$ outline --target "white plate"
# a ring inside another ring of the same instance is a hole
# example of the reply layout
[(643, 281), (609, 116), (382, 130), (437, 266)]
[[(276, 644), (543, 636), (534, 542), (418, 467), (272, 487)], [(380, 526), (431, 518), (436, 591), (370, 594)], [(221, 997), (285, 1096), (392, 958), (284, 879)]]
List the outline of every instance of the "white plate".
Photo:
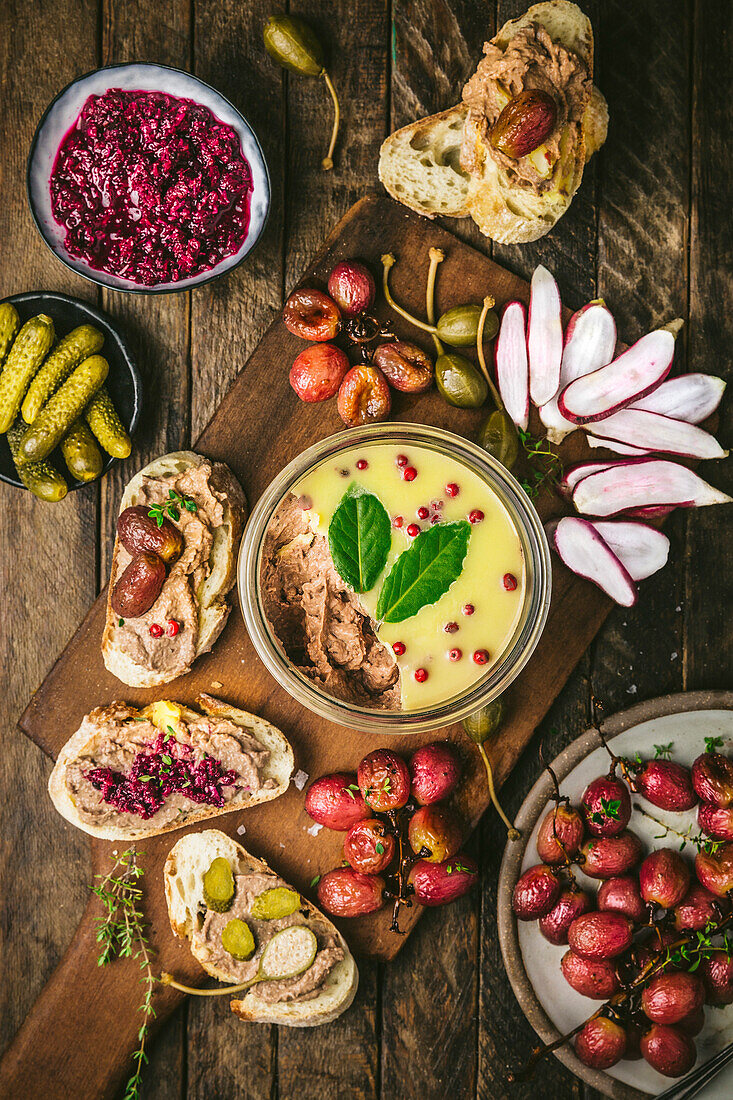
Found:
[[(107, 66), (80, 77), (61, 91), (49, 106), (39, 122), (30, 151), (27, 170), (27, 188), (31, 211), (39, 231), (53, 253), (69, 267), (87, 279), (114, 289), (142, 293), (155, 293), (181, 291), (202, 285), (236, 267), (254, 247), (265, 226), (270, 205), (270, 182), (264, 155), (254, 132), (239, 111), (220, 93), (193, 75), (180, 70), (157, 64), (136, 63)], [(231, 126), (240, 138), (243, 153), (250, 166), (253, 186), (250, 202), (250, 219), (247, 236), (238, 252), (226, 258), (214, 267), (189, 278), (148, 287), (90, 267), (86, 262), (69, 255), (64, 244), (65, 230), (54, 218), (51, 208), (50, 179), (57, 152), (64, 137), (78, 117), (90, 95), (101, 95), (111, 88), (163, 92), (173, 96), (190, 99), (208, 108), (218, 120)]]
[[(541, 934), (537, 922), (516, 922), (508, 903), (499, 909), (499, 931), (505, 964), (520, 1005), (545, 1042), (571, 1031), (599, 1005), (571, 989), (561, 974), (560, 961), (567, 948), (550, 945)], [(655, 745), (673, 743), (673, 759), (688, 765), (705, 749), (704, 737), (723, 737), (729, 752), (733, 746), (733, 710), (721, 708), (662, 713), (630, 726), (622, 714), (604, 723), (604, 732), (617, 755), (655, 757)], [(558, 1057), (574, 1072), (609, 1096), (626, 1098), (656, 1095), (673, 1082), (652, 1069), (644, 1060), (624, 1061), (604, 1073), (589, 1069), (576, 1058), (570, 1044), (558, 1050)], [(499, 897), (508, 900), (519, 873), (539, 861), (534, 842), (552, 790), (550, 778), (545, 774), (531, 790), (516, 820), (528, 842), (507, 846), (500, 874)], [(608, 771), (609, 757), (593, 730), (586, 732), (552, 763), (563, 794), (576, 804), (590, 780)], [(733, 1040), (733, 1004), (722, 1008), (706, 1007), (706, 1025), (695, 1041), (700, 1065)], [(665, 844), (677, 848), (681, 842), (673, 832), (667, 842), (657, 839), (663, 829), (636, 811), (629, 826), (640, 837), (647, 851)], [(634, 794), (631, 799), (660, 820), (682, 831), (698, 832), (695, 811), (671, 813), (660, 810)], [(733, 1090), (728, 1069), (698, 1095), (705, 1100), (730, 1100)], [(633, 711), (661, 709), (679, 710), (686, 699), (694, 706), (693, 697), (680, 696), (650, 704), (642, 704)], [(595, 894), (598, 882), (578, 873), (578, 882)], [(724, 693), (706, 693), (719, 697), (723, 706), (733, 706), (733, 697)], [(691, 844), (685, 851), (691, 863), (696, 849)]]

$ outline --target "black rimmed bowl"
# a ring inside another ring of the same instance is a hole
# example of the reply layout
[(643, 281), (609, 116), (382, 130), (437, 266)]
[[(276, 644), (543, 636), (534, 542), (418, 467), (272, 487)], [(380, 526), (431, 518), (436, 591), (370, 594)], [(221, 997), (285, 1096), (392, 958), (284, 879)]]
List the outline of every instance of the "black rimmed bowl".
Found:
[[(120, 418), (129, 434), (133, 434), (140, 418), (142, 391), (140, 374), (122, 336), (109, 317), (92, 306), (80, 300), (61, 294), (40, 292), (9, 296), (1, 301), (14, 304), (22, 323), (43, 312), (53, 319), (57, 339), (62, 337), (81, 324), (90, 324), (99, 329), (105, 338), (100, 354), (109, 362), (109, 373), (105, 384)], [(6, 437), (0, 435), (0, 480), (16, 487), (25, 488), (18, 477)], [(97, 483), (99, 477), (92, 482), (80, 482), (71, 477), (58, 450), (52, 453), (50, 460), (65, 477), (70, 490)], [(119, 460), (104, 453), (105, 461), (100, 477), (104, 476), (113, 464)]]
[[(80, 77), (65, 87), (49, 105), (39, 123), (31, 146), (27, 167), (27, 190), (31, 212), (39, 232), (55, 256), (76, 273), (98, 284), (112, 289), (136, 293), (162, 293), (187, 290), (204, 284), (230, 271), (240, 264), (254, 248), (265, 227), (270, 207), (270, 181), (265, 158), (256, 135), (240, 112), (219, 92), (190, 73), (163, 65), (136, 63), (106, 66)], [(89, 96), (102, 94), (113, 88), (133, 91), (156, 91), (195, 102), (208, 108), (218, 120), (231, 126), (239, 136), (243, 153), (250, 166), (253, 188), (250, 200), (250, 220), (246, 238), (239, 250), (213, 267), (189, 278), (146, 286), (91, 267), (87, 262), (70, 255), (65, 246), (65, 228), (54, 219), (51, 207), (50, 180), (57, 153), (64, 138), (79, 116)]]

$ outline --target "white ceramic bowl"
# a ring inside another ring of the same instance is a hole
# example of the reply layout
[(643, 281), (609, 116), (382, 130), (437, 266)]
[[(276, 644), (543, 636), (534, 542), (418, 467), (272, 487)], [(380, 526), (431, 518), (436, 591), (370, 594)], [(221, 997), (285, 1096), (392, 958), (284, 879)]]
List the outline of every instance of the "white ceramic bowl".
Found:
[[(31, 212), (41, 235), (53, 253), (67, 266), (89, 280), (116, 290), (141, 293), (161, 293), (186, 290), (206, 283), (238, 266), (253, 249), (265, 226), (270, 206), (270, 184), (267, 166), (258, 139), (240, 112), (219, 92), (189, 73), (162, 65), (136, 63), (109, 66), (98, 69), (73, 81), (56, 96), (40, 120), (30, 150), (27, 168), (27, 189)], [(101, 95), (111, 88), (162, 92), (177, 97), (190, 99), (208, 108), (216, 118), (232, 127), (239, 136), (243, 153), (250, 166), (253, 184), (247, 237), (239, 250), (212, 268), (192, 277), (148, 287), (93, 268), (84, 261), (69, 255), (64, 243), (65, 228), (54, 220), (51, 208), (50, 179), (58, 149), (65, 135), (78, 117), (90, 95)]]

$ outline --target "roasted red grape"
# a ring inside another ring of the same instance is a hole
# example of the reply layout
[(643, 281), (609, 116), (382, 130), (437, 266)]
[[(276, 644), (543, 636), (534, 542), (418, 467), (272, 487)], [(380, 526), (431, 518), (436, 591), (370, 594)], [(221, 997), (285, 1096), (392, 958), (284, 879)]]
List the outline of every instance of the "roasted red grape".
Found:
[(349, 867), (333, 869), (320, 877), (317, 890), (319, 904), (326, 912), (339, 917), (354, 917), (377, 911), (383, 904), (384, 880), (379, 876), (362, 874)]
[(607, 775), (596, 778), (586, 789), (581, 800), (581, 806), (588, 830), (593, 836), (604, 837), (616, 836), (626, 828), (631, 816), (631, 803), (628, 789), (622, 781), (614, 776)]
[(408, 837), (410, 845), (415, 853), (429, 862), (441, 863), (457, 853), (461, 845), (462, 831), (455, 817), (448, 807), (437, 803), (427, 806), (420, 807), (411, 818), (408, 827)]
[(561, 882), (557, 874), (551, 867), (540, 864), (530, 868), (521, 875), (514, 888), (512, 899), (512, 908), (518, 919), (525, 921), (534, 920), (544, 916), (554, 907), (560, 895)]
[(378, 368), (364, 365), (352, 367), (345, 376), (339, 389), (337, 405), (339, 414), (346, 425), (352, 427), (383, 420), (388, 416), (391, 408), (390, 389), (384, 376)]
[(339, 310), (335, 302), (324, 293), (315, 289), (303, 288), (293, 292), (287, 300), (283, 309), (283, 319), (286, 326), (293, 334), (307, 340), (320, 342), (332, 340), (338, 334), (341, 319)]
[(654, 1022), (667, 1025), (675, 1024), (696, 1012), (703, 1006), (705, 995), (703, 982), (696, 974), (684, 972), (664, 972), (651, 979), (642, 992), (642, 1008), (647, 1017)]
[(721, 948), (703, 957), (700, 968), (700, 973), (706, 989), (706, 1002), (711, 1005), (727, 1005), (733, 1003), (733, 960), (726, 950)]
[(357, 782), (366, 805), (376, 812), (386, 812), (399, 809), (406, 805), (410, 794), (410, 776), (407, 766), (400, 756), (387, 749), (377, 749), (363, 758), (358, 767)]
[(577, 854), (583, 841), (585, 828), (582, 816), (578, 810), (564, 803), (560, 803), (549, 810), (539, 828), (536, 845), (539, 857), (545, 864), (556, 865), (564, 863), (567, 857), (572, 857)]
[(396, 341), (379, 345), (374, 353), (373, 362), (384, 374), (390, 384), (398, 391), (410, 393), (419, 393), (428, 390), (432, 384), (434, 376), (433, 362), (419, 346), (408, 342)]
[(733, 806), (733, 761), (719, 752), (706, 752), (699, 756), (692, 765), (692, 783), (697, 794), (702, 801), (711, 803), (722, 808)]
[(305, 810), (318, 823), (328, 828), (338, 831), (347, 831), (356, 822), (371, 816), (355, 781), (356, 777), (347, 773), (333, 773), (317, 779), (308, 790), (305, 801)]
[(408, 877), (414, 889), (416, 898), (423, 906), (434, 907), (444, 905), (465, 896), (478, 880), (478, 869), (475, 861), (464, 854), (460, 854), (442, 863), (431, 863), (425, 860), (418, 860), (414, 865)]
[(733, 840), (733, 806), (722, 807), (706, 802), (701, 802), (698, 807), (698, 823), (702, 832), (713, 839), (729, 841)]
[(614, 958), (628, 950), (632, 942), (632, 924), (623, 914), (612, 912), (595, 912), (581, 915), (571, 925), (568, 932), (568, 943), (572, 951), (584, 958), (592, 960), (606, 960)]
[(634, 780), (634, 787), (650, 802), (657, 807), (670, 811), (679, 812), (690, 809), (697, 803), (697, 796), (693, 787), (690, 769), (673, 761), (659, 759), (647, 762), (637, 773)]
[(328, 292), (346, 317), (353, 317), (370, 309), (375, 298), (375, 283), (370, 271), (364, 264), (354, 260), (346, 260), (337, 264), (330, 273), (328, 280)]
[(674, 910), (674, 924), (676, 929), (680, 931), (685, 930), (702, 931), (715, 917), (722, 901), (703, 886), (694, 882)]
[(303, 350), (297, 357), (292, 365), (289, 377), (290, 385), (302, 401), (309, 403), (315, 403), (331, 398), (337, 393), (345, 375), (349, 369), (349, 363), (345, 353), (331, 344), (315, 344)]
[(568, 931), (570, 926), (577, 917), (590, 911), (593, 907), (590, 896), (584, 891), (567, 887), (563, 890), (553, 908), (539, 920), (539, 928), (542, 935), (550, 942), (556, 945), (566, 945), (568, 941)]
[(690, 880), (690, 870), (681, 855), (672, 849), (660, 848), (650, 853), (643, 861), (639, 871), (640, 894), (647, 904), (654, 904), (666, 909), (671, 909), (678, 905), (687, 892)]
[(573, 989), (584, 996), (597, 1000), (607, 1000), (619, 990), (620, 984), (613, 962), (608, 960), (588, 960), (569, 950), (564, 955), (561, 961), (562, 973)]
[(348, 863), (356, 870), (365, 874), (378, 874), (385, 870), (394, 856), (396, 846), (394, 838), (388, 830), (383, 822), (375, 819), (368, 819), (354, 823), (349, 830), (344, 843), (344, 855)]
[(618, 1063), (624, 1056), (626, 1048), (626, 1032), (618, 1022), (607, 1017), (599, 1016), (588, 1021), (577, 1035), (574, 1043), (576, 1055), (584, 1064), (597, 1069), (607, 1069)]
[(594, 838), (584, 844), (580, 852), (583, 857), (582, 870), (590, 877), (603, 879), (615, 877), (626, 874), (639, 862), (642, 852), (642, 846), (636, 835), (627, 830), (617, 836)]
[(623, 914), (635, 923), (641, 923), (646, 915), (646, 909), (640, 892), (638, 880), (631, 876), (620, 876), (605, 880), (598, 890), (597, 901), (599, 910), (619, 912)]
[(709, 852), (702, 850), (698, 852), (695, 861), (695, 869), (697, 877), (701, 884), (717, 896), (723, 898), (733, 891), (733, 842), (726, 842), (714, 851)]
[(642, 1055), (647, 1062), (661, 1074), (674, 1078), (684, 1076), (694, 1065), (696, 1058), (696, 1049), (693, 1041), (676, 1028), (654, 1023), (649, 1030), (643, 1035), (640, 1043)]
[(421, 747), (410, 757), (409, 768), (411, 776), (411, 796), (419, 805), (427, 805), (446, 798), (454, 788), (460, 776), (460, 765), (456, 752), (448, 742), (436, 742)]

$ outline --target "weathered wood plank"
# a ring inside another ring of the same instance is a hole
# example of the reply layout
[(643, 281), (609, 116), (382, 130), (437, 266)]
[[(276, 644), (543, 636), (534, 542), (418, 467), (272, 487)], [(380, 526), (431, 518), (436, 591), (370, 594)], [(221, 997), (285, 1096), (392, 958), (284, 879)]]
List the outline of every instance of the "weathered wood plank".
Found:
[[(375, 179), (377, 152), (386, 131), (389, 29), (387, 0), (355, 0), (335, 18), (333, 5), (326, 0), (315, 3), (291, 3), (290, 10), (310, 21), (327, 47), (327, 65), (340, 99), (342, 117), (333, 170), (325, 171), (320, 167), (331, 133), (332, 105), (323, 81), (287, 74), (287, 183), (284, 212), (286, 230), (284, 271), (286, 292), (321, 244), (325, 227), (332, 226), (365, 191), (365, 182)], [(280, 1028), (278, 1040), (278, 1086), (280, 1096), (301, 1097), (305, 1100), (334, 1100), (345, 1095), (370, 1100), (378, 1095), (379, 1062), (377, 965), (360, 959), (360, 988), (350, 1012), (333, 1023), (309, 1033)]]
[[(725, 375), (731, 381), (730, 347), (733, 340), (733, 320), (730, 309), (730, 213), (733, 202), (733, 185), (729, 172), (720, 169), (730, 161), (731, 106), (727, 97), (720, 95), (720, 89), (731, 85), (733, 58), (733, 8), (722, 0), (712, 5), (694, 4), (693, 57), (692, 164), (690, 279), (690, 320), (688, 340), (688, 369)], [(685, 688), (726, 686), (733, 682), (733, 506), (702, 509), (688, 517), (686, 555), (686, 588), (684, 604), (685, 649), (684, 654)], [(704, 476), (733, 496), (733, 470), (730, 461), (704, 464)], [(729, 393), (721, 411), (719, 435), (728, 448), (733, 443), (733, 406)]]
[[(191, 384), (190, 407), (191, 435), (195, 439), (212, 415), (232, 381), (270, 323), (282, 297), (284, 81), (281, 70), (270, 62), (262, 43), (262, 29), (270, 9), (263, 0), (244, 5), (223, 0), (214, 4), (196, 5), (193, 38), (195, 44), (194, 67), (195, 74), (218, 89), (242, 111), (262, 143), (273, 187), (269, 224), (254, 253), (233, 273), (193, 292), (191, 308)], [(232, 1016), (227, 997), (220, 1000), (193, 1000), (188, 1004), (187, 1045), (188, 1080), (186, 1094), (192, 1098), (242, 1095), (242, 1080), (246, 1080), (246, 1094), (251, 1099), (269, 1097), (275, 1088), (276, 1060), (276, 1029), (260, 1025), (244, 1025)]]
[[(94, 598), (97, 507), (96, 487), (72, 493), (60, 505), (43, 504), (24, 491), (2, 485), (0, 491), (0, 603), (3, 609), (0, 647), (3, 687), (0, 709), (3, 749), (0, 767), (0, 834), (4, 839), (2, 863), (6, 888), (0, 901), (0, 924), (4, 931), (0, 956), (0, 1046), (9, 1042), (59, 959), (83, 910), (88, 878), (88, 843), (56, 815), (45, 792), (50, 763), (14, 727), (30, 691), (47, 671), (52, 658), (68, 638)], [(0, 178), (3, 200), (0, 206), (0, 272), (3, 295), (32, 290), (58, 290), (96, 301), (91, 285), (67, 271), (45, 248), (30, 218), (24, 184), (27, 153), (37, 121), (55, 93), (75, 76), (96, 64), (96, 5), (90, 0), (63, 0), (31, 6), (10, 0), (2, 6), (0, 45), (0, 132), (3, 138)], [(27, 873), (18, 874), (19, 860)]]

